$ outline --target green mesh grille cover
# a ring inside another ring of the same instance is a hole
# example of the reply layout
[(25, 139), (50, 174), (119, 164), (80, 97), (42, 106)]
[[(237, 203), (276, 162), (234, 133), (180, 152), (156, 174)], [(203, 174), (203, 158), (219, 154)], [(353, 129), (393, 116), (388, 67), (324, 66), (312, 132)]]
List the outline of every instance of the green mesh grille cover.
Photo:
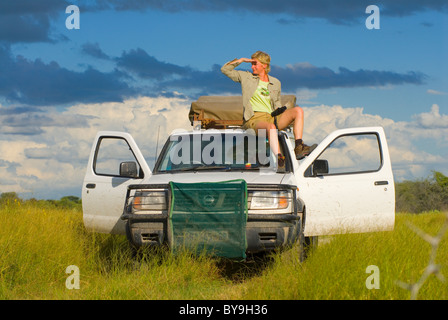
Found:
[(245, 258), (246, 244), (247, 198), (247, 186), (245, 180), (233, 180), (224, 182), (208, 183), (180, 183), (170, 182), (172, 198), (169, 215), (170, 237), (171, 247), (174, 252), (181, 249), (186, 249), (194, 252), (230, 258)]

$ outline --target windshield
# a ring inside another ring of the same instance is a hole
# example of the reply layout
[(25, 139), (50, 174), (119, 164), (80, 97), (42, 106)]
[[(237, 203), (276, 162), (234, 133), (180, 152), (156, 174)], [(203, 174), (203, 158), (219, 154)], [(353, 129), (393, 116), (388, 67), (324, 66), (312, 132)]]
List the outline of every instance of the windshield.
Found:
[(262, 136), (257, 136), (243, 132), (229, 133), (216, 133), (200, 132), (200, 133), (177, 135), (172, 135), (164, 147), (153, 172), (197, 171), (202, 170), (258, 170), (261, 168), (268, 168), (272, 161), (271, 153), (267, 139)]

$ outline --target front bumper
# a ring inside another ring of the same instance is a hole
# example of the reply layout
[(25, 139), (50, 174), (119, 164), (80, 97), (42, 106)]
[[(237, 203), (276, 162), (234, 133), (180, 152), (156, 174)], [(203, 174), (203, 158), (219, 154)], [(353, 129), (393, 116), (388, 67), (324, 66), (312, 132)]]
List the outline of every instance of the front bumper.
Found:
[[(287, 185), (248, 185), (248, 190), (258, 190), (261, 188), (280, 188), (291, 189), (293, 192), (293, 212), (285, 214), (257, 214), (251, 213), (247, 214), (246, 231), (246, 253), (254, 253), (273, 250), (273, 249), (294, 244), (299, 238), (302, 231), (302, 213), (298, 211), (296, 192), (296, 187)], [(157, 214), (140, 214), (131, 213), (128, 206), (125, 206), (121, 219), (127, 221), (127, 234), (128, 238), (133, 245), (137, 247), (146, 246), (159, 246), (171, 243), (169, 228), (169, 216), (167, 211)], [(132, 189), (143, 189), (166, 188), (166, 185), (133, 185), (128, 188), (127, 200)]]

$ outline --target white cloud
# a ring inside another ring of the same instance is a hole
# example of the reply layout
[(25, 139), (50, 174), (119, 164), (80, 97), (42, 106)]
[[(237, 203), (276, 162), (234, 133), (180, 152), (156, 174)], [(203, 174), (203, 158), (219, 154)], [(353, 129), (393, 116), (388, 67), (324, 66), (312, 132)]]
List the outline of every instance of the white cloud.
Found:
[(340, 106), (331, 106), (322, 105), (311, 107), (304, 107), (305, 119), (304, 140), (306, 144), (316, 143), (322, 140), (326, 135), (335, 130), (344, 128), (368, 126), (380, 126), (384, 128), (387, 136), (390, 155), (396, 180), (413, 179), (427, 177), (433, 169), (448, 174), (448, 162), (445, 158), (448, 154), (448, 128), (447, 121), (448, 115), (440, 115), (438, 105), (433, 105), (429, 113), (422, 113), (414, 116), (415, 121), (409, 122), (398, 122), (376, 115), (364, 114), (362, 108), (344, 108)]
[(448, 115), (441, 115), (439, 111), (439, 107), (437, 104), (433, 104), (431, 108), (431, 111), (427, 113), (422, 113), (414, 116), (415, 121), (416, 119), (417, 124), (421, 125), (424, 128), (429, 128), (429, 129), (433, 128), (435, 129), (448, 128)]
[(428, 94), (435, 95), (447, 95), (448, 93), (435, 90), (431, 89), (428, 89), (427, 92)]
[[(154, 164), (154, 154), (157, 141), (157, 133), (160, 127), (159, 150), (171, 131), (177, 128), (189, 129), (190, 125), (188, 118), (189, 102), (183, 99), (173, 98), (154, 98), (143, 97), (119, 103), (81, 104), (70, 107), (61, 113), (54, 109), (45, 114), (46, 121), (39, 126), (39, 134), (5, 134), (0, 137), (0, 159), (4, 160), (0, 166), (0, 192), (14, 191), (27, 194), (32, 197), (57, 198), (64, 196), (63, 192), (79, 193), (94, 138), (97, 132), (102, 130), (113, 131), (123, 131), (131, 133), (150, 164)], [(14, 128), (26, 127), (33, 115), (28, 115), (23, 122), (15, 118)], [(4, 124), (5, 116), (0, 119)]]
[[(134, 138), (151, 166), (154, 162), (157, 137), (159, 131), (159, 151), (169, 134), (175, 129), (181, 128), (186, 129), (191, 128), (188, 116), (190, 101), (180, 98), (157, 98), (141, 97), (120, 103), (78, 104), (61, 111), (52, 108), (40, 119), (47, 119), (41, 123), (35, 123), (35, 130), (40, 134), (4, 134), (0, 136), (0, 192), (16, 191), (25, 197), (48, 198), (59, 198), (66, 195), (79, 195), (94, 137), (99, 130), (128, 131)], [(432, 169), (448, 174), (448, 164), (444, 157), (448, 154), (448, 134), (447, 115), (441, 114), (437, 105), (433, 105), (430, 111), (415, 115), (412, 122), (398, 122), (376, 115), (365, 114), (362, 108), (344, 108), (340, 106), (317, 105), (312, 107), (303, 107), (305, 114), (305, 124), (304, 139), (306, 143), (318, 143), (330, 132), (342, 128), (368, 126), (381, 126), (385, 128), (396, 180), (413, 179), (427, 176)], [(20, 124), (31, 124), (34, 115), (18, 117), (11, 127), (20, 128)], [(437, 146), (436, 151), (424, 147), (428, 142)], [(6, 116), (2, 115), (0, 120), (3, 124)], [(23, 123), (19, 119), (25, 119)]]
[(302, 106), (303, 105), (307, 105), (314, 104), (317, 102), (313, 102), (312, 99), (316, 98), (318, 95), (317, 91), (310, 90), (306, 89), (302, 89), (295, 92), (295, 97), (296, 95), (298, 105)]

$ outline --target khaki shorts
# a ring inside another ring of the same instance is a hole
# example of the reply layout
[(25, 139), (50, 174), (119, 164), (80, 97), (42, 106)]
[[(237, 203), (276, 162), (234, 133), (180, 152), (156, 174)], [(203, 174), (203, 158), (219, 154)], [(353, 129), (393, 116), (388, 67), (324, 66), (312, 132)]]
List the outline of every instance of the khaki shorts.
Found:
[[(272, 117), (269, 113), (265, 112), (254, 112), (254, 114), (249, 120), (244, 122), (243, 127), (245, 129), (251, 129), (256, 130), (256, 126), (260, 121), (267, 122), (273, 124), (274, 124), (274, 117)], [(278, 122), (282, 115), (283, 114), (281, 114), (276, 117)]]

